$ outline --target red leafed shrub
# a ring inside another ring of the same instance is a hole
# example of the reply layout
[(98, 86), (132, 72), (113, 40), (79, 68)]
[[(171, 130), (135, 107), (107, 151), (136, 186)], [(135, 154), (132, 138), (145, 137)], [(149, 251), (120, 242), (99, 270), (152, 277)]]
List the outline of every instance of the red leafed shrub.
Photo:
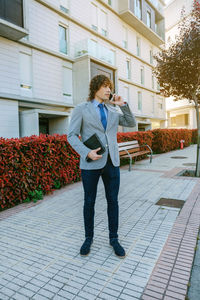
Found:
[[(0, 210), (11, 207), (23, 202), (29, 197), (33, 197), (35, 192), (40, 198), (41, 194), (45, 194), (49, 193), (55, 189), (72, 182), (80, 180), (79, 156), (72, 148), (67, 141), (66, 135), (55, 135), (51, 136), (42, 135), (38, 136), (34, 136), (17, 139), (6, 139), (0, 138)], [(184, 146), (188, 146), (192, 143), (197, 143), (197, 130), (177, 129), (157, 129), (152, 131), (140, 132), (136, 132), (118, 133), (117, 138), (119, 143), (132, 140), (138, 140), (140, 145), (146, 143), (151, 147), (154, 153), (160, 153), (169, 151), (180, 148), (180, 139), (185, 140)]]
[(0, 139), (0, 210), (2, 209), (11, 207), (23, 202), (28, 196), (30, 192), (34, 192), (36, 190), (41, 190), (43, 194), (48, 193), (55, 189), (56, 185), (62, 186), (80, 179), (79, 160), (79, 156), (68, 143), (66, 135), (59, 136), (59, 135), (48, 136), (44, 135), (34, 136), (17, 139)]
[(180, 148), (180, 141), (184, 139), (184, 147), (185, 147), (189, 146), (192, 142), (192, 130), (184, 129), (156, 129), (151, 131), (153, 135), (153, 138), (152, 149), (154, 153), (162, 153), (174, 150)]

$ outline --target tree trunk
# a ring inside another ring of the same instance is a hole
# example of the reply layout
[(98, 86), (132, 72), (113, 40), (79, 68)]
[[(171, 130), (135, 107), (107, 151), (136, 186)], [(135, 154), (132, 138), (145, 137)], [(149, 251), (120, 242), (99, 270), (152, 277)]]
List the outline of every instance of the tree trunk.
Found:
[(196, 167), (195, 176), (198, 177), (200, 177), (200, 156), (199, 158), (200, 154), (200, 123), (199, 112), (199, 108), (198, 103), (196, 98), (195, 101), (195, 107), (196, 111), (197, 125), (197, 150)]

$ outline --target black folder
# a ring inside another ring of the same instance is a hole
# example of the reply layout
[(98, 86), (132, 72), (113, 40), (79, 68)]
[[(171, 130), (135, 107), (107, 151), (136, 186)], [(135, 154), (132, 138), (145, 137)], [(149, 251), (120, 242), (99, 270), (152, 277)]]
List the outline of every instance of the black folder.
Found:
[[(92, 150), (96, 149), (100, 147), (101, 149), (96, 153), (100, 155), (104, 153), (106, 149), (105, 148), (102, 143), (97, 134), (96, 133), (94, 134), (89, 138), (85, 141), (82, 143), (86, 146)], [(85, 159), (89, 162), (92, 161), (90, 158)]]

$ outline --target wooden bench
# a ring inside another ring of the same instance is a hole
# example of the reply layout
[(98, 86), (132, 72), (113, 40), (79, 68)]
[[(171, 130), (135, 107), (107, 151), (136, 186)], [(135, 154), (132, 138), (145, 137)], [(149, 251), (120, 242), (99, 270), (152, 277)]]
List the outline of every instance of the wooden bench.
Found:
[(120, 158), (128, 158), (130, 159), (129, 166), (129, 171), (131, 171), (132, 162), (133, 158), (143, 155), (148, 154), (150, 154), (150, 164), (152, 161), (152, 150), (147, 144), (139, 145), (138, 141), (136, 140), (132, 140), (134, 141), (122, 142), (118, 143), (119, 151)]

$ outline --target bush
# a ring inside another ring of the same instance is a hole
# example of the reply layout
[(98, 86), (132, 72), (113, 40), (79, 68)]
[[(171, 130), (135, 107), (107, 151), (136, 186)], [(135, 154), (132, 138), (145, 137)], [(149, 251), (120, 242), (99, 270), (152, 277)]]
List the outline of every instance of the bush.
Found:
[(148, 130), (150, 131), (143, 131), (131, 132), (121, 133), (121, 132), (117, 134), (117, 141), (119, 142), (123, 142), (135, 140), (138, 140), (139, 144), (141, 145), (146, 143), (147, 144), (151, 147), (152, 145), (153, 136), (152, 131)]
[(153, 135), (153, 138), (152, 149), (154, 153), (162, 153), (174, 150), (180, 148), (180, 140), (184, 140), (184, 147), (185, 147), (189, 146), (192, 142), (192, 130), (184, 129), (156, 129), (151, 131)]
[[(59, 135), (47, 136), (42, 134), (39, 136), (34, 136), (17, 139), (6, 139), (0, 138), (0, 210), (12, 207), (20, 203), (25, 202), (36, 201), (42, 198), (46, 194), (67, 184), (73, 182), (80, 180), (79, 155), (72, 148), (67, 141), (66, 135)], [(184, 146), (188, 146), (192, 143), (197, 143), (197, 130), (177, 129), (157, 129), (152, 131), (140, 132), (136, 132), (118, 133), (117, 138), (119, 143), (132, 140), (138, 140), (140, 145), (147, 143), (152, 149), (154, 153), (160, 153), (169, 151), (180, 148), (180, 139), (185, 140)], [(129, 163), (129, 159), (121, 162)]]
[(0, 139), (0, 210), (14, 206), (25, 201), (41, 199), (42, 195), (52, 192), (55, 188), (59, 188), (69, 183), (77, 181), (80, 179), (79, 161), (79, 156), (72, 148), (67, 141), (66, 135), (59, 136), (59, 135), (48, 136), (44, 135), (34, 136), (17, 139)]

